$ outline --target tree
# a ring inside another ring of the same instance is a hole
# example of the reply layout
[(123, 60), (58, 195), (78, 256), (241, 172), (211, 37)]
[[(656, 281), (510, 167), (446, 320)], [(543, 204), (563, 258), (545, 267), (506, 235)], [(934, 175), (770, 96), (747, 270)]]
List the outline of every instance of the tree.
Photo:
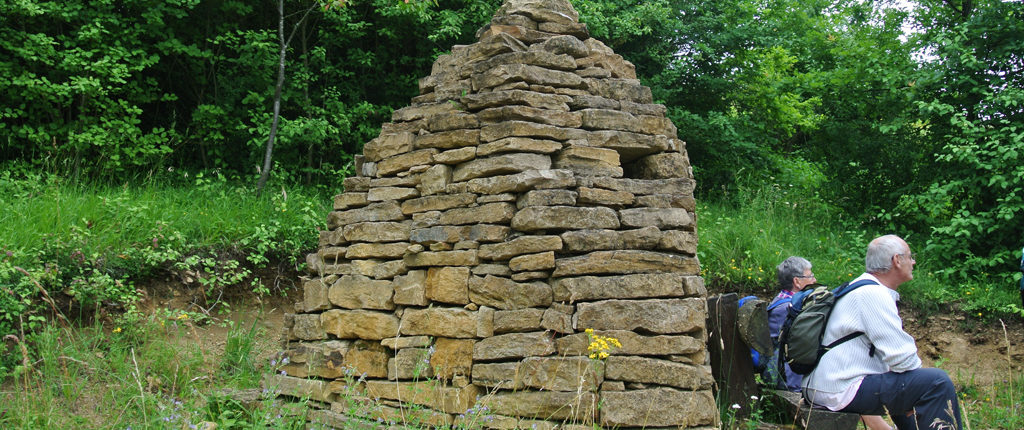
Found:
[[(272, 166), (272, 160), (274, 141), (276, 137), (280, 114), (281, 96), (285, 78), (286, 56), (288, 48), (300, 26), (304, 24), (310, 12), (319, 7), (329, 8), (332, 3), (324, 5), (315, 3), (308, 8), (293, 26), (291, 33), (285, 39), (285, 25), (284, 0), (278, 0), (278, 17), (279, 55), (277, 76), (273, 99), (273, 111), (270, 129), (264, 152), (263, 165), (257, 185), (257, 195), (261, 194), (268, 179)], [(344, 7), (344, 0), (338, 6)]]
[(919, 20), (922, 30), (921, 49), (931, 54), (918, 75), (916, 104), (922, 122), (921, 137), (937, 142), (925, 190), (904, 196), (901, 208), (909, 214), (908, 221), (924, 223), (932, 228), (927, 250), (940, 261), (940, 271), (957, 279), (986, 274), (1000, 276), (1006, 284), (1015, 271), (1016, 256), (1024, 236), (1024, 226), (1019, 221), (1024, 214), (1024, 57), (1024, 12), (1021, 3), (995, 0), (979, 0), (971, 2), (923, 2)]

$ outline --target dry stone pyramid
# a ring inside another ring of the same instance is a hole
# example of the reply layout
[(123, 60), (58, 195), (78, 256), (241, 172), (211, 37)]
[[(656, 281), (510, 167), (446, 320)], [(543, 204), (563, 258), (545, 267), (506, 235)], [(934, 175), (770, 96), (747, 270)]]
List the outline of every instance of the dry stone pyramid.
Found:
[[(592, 37), (567, 0), (508, 0), (478, 35), (478, 43), (458, 47), (437, 59), (410, 106), (397, 111), (357, 162), (358, 175), (344, 180), (344, 192), (337, 196), (317, 253), (308, 256), (310, 271), (297, 312), (286, 319), (289, 337), (281, 354), (287, 363), (267, 383), (322, 406), (313, 419), (342, 427), (347, 420), (340, 414), (353, 395), (374, 400), (366, 418), (430, 425), (499, 428), (570, 426), (712, 428), (719, 423), (705, 347), (706, 293), (696, 257), (694, 182), (684, 147), (661, 105), (653, 104), (651, 92), (636, 79), (633, 65)], [(588, 358), (592, 335), (613, 337), (622, 343), (604, 359)]]

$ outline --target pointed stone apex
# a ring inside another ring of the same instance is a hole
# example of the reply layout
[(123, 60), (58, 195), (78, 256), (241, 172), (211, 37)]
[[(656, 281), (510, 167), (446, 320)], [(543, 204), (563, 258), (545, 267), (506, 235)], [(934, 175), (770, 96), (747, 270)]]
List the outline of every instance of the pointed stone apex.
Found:
[(568, 0), (507, 0), (495, 14), (490, 24), (480, 29), (477, 34), (478, 39), (495, 34), (506, 33), (527, 43), (533, 43), (557, 35), (572, 35), (583, 41), (590, 37), (586, 25), (579, 22), (579, 16)]

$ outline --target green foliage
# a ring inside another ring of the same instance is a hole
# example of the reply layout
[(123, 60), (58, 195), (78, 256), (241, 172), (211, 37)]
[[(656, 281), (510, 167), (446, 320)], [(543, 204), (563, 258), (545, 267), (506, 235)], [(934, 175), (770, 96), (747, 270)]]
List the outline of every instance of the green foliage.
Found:
[(939, 23), (924, 32), (922, 44), (933, 49), (936, 59), (925, 64), (918, 85), (928, 90), (916, 99), (922, 120), (922, 136), (941, 142), (933, 158), (934, 171), (922, 192), (905, 196), (898, 209), (908, 213), (908, 218), (932, 227), (928, 248), (947, 265), (939, 273), (959, 282), (982, 274), (998, 285), (1011, 285), (1014, 280), (1024, 229), (1018, 221), (1024, 213), (1024, 126), (1024, 79), (1019, 72), (1024, 43), (1018, 35), (1024, 32), (1023, 11), (1011, 2), (983, 1), (964, 13), (936, 5), (922, 18)]
[(272, 292), (257, 279), (254, 267), (266, 265), (270, 260), (298, 264), (305, 252), (315, 247), (318, 230), (324, 228), (325, 200), (319, 192), (311, 189), (282, 187), (280, 192), (257, 198), (250, 187), (235, 185), (219, 174), (169, 175), (140, 187), (73, 184), (56, 176), (29, 174), (20, 177), (0, 172), (0, 193), (15, 197), (0, 204), (0, 218), (7, 228), (0, 230), (0, 282), (0, 335), (36, 330), (56, 310), (92, 311), (101, 307), (128, 307), (136, 300), (135, 282), (160, 274), (190, 272), (213, 304), (226, 290), (239, 289), (263, 294)]

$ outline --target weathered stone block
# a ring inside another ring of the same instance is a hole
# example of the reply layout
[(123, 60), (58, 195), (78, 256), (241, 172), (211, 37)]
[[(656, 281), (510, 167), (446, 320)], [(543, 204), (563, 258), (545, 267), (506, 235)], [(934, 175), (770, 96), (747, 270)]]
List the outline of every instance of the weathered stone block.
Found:
[[(415, 146), (417, 149), (430, 148), (436, 153), (436, 149), (451, 149), (465, 147), (475, 146), (479, 143), (480, 131), (474, 129), (472, 130), (456, 130), (426, 134), (422, 135), (416, 137)], [(423, 149), (427, 152), (431, 149)]]
[(446, 113), (435, 115), (427, 118), (427, 128), (432, 132), (446, 131), (460, 129), (475, 129), (479, 127), (479, 121), (476, 115), (470, 114), (463, 112), (446, 112)]
[(328, 292), (329, 286), (324, 282), (323, 278), (318, 278), (303, 282), (303, 309), (308, 312), (323, 310), (330, 308), (330, 303), (328, 299)]
[[(672, 356), (687, 355), (704, 350), (705, 347), (703, 337), (699, 338), (686, 335), (642, 335), (628, 330), (595, 330), (594, 334), (618, 339), (622, 347), (609, 350), (610, 355), (641, 356)], [(555, 340), (559, 356), (587, 355), (588, 351), (589, 337), (584, 333), (579, 333), (562, 337)]]
[(364, 259), (383, 258), (388, 259), (401, 257), (409, 246), (409, 242), (397, 242), (393, 243), (356, 243), (349, 246), (345, 253), (345, 258), (350, 259)]
[(358, 340), (353, 342), (344, 359), (344, 365), (352, 369), (354, 374), (360, 375), (365, 374), (367, 378), (386, 378), (388, 375), (387, 365), (390, 354), (390, 350), (376, 341)]
[(478, 264), (477, 250), (456, 250), (454, 251), (444, 251), (434, 252), (428, 251), (411, 254), (407, 253), (403, 258), (407, 267), (442, 266), (472, 266)]
[(496, 393), (481, 399), (481, 404), (485, 405), (494, 413), (502, 415), (543, 418), (549, 420), (566, 421), (586, 425), (593, 422), (597, 403), (597, 396), (592, 393), (559, 392), (553, 391), (542, 392), (538, 391), (519, 391), (508, 393)]
[(655, 154), (641, 158), (627, 168), (631, 177), (642, 179), (688, 178), (692, 177), (689, 160), (685, 154), (677, 152)]
[(345, 239), (352, 242), (391, 242), (408, 241), (411, 228), (408, 223), (392, 222), (365, 222), (346, 225), (342, 230)]
[(535, 190), (524, 193), (517, 199), (517, 208), (520, 209), (531, 206), (572, 206), (576, 204), (578, 193), (570, 190)]
[(597, 205), (613, 207), (618, 207), (629, 206), (633, 204), (635, 200), (635, 196), (631, 193), (624, 191), (615, 191), (596, 188), (580, 187), (578, 202), (583, 205)]
[(347, 275), (342, 277), (331, 286), (328, 294), (331, 303), (346, 309), (366, 309), (389, 310), (394, 309), (394, 303), (392, 299), (394, 292), (393, 282), (384, 280), (375, 280), (359, 275)]
[(341, 194), (335, 195), (333, 202), (333, 206), (334, 210), (343, 210), (365, 206), (369, 203), (367, 199), (367, 192), (346, 192)]
[(390, 157), (381, 161), (377, 165), (377, 176), (386, 176), (407, 170), (415, 166), (431, 164), (433, 155), (437, 153), (438, 149), (422, 149)]
[(617, 215), (614, 210), (604, 207), (539, 206), (531, 206), (519, 210), (512, 219), (511, 224), (513, 229), (521, 231), (530, 231), (554, 229), (561, 230), (600, 229), (604, 228), (613, 229), (618, 229), (620, 225)]
[(452, 182), (452, 168), (443, 164), (436, 164), (428, 169), (420, 175), (420, 183), (415, 187), (421, 195), (427, 196), (440, 193), (445, 191), (448, 184)]
[(568, 231), (561, 234), (566, 250), (577, 252), (604, 250), (633, 249), (640, 250), (657, 248), (662, 236), (662, 232), (653, 226), (639, 229), (618, 231), (612, 230), (590, 230)]
[(685, 209), (677, 208), (634, 208), (632, 209), (623, 209), (619, 211), (619, 217), (623, 226), (628, 227), (646, 227), (651, 226), (666, 230), (676, 229), (693, 228), (693, 221), (689, 214)]
[(394, 350), (409, 348), (416, 348), (429, 347), (433, 340), (428, 336), (402, 336), (391, 338), (381, 340), (381, 345)]
[(706, 309), (705, 300), (700, 298), (682, 299), (618, 300), (610, 300), (588, 303), (579, 303), (574, 318), (577, 327), (592, 328), (596, 330), (610, 330), (615, 329), (640, 330), (661, 334), (681, 334), (703, 329)]
[(434, 377), (433, 370), (429, 363), (430, 361), (430, 350), (427, 348), (405, 348), (397, 351), (394, 357), (387, 360), (387, 379), (392, 380), (421, 378), (425, 379)]
[(520, 362), (519, 369), (520, 380), (525, 387), (538, 389), (545, 391), (593, 392), (597, 390), (604, 378), (604, 363), (600, 361), (593, 361), (585, 357), (529, 357)]
[(641, 196), (637, 198), (636, 205), (644, 207), (679, 208), (684, 208), (692, 213), (695, 212), (696, 203), (694, 197), (691, 195), (652, 194), (654, 195)]
[(320, 314), (321, 324), (326, 332), (342, 339), (352, 339), (352, 338), (377, 340), (396, 336), (398, 334), (399, 320), (393, 313), (386, 313), (364, 310), (344, 310), (332, 309)]
[(473, 179), (466, 183), (466, 191), (482, 194), (495, 194), (509, 192), (523, 192), (536, 189), (565, 188), (573, 186), (575, 182), (574, 174), (567, 170), (530, 170), (517, 174)]
[(407, 200), (402, 202), (400, 212), (406, 214), (411, 214), (430, 211), (440, 211), (460, 207), (466, 207), (476, 202), (476, 195), (471, 193), (461, 193), (459, 194), (436, 195)]
[(290, 376), (304, 378), (310, 376), (325, 378), (338, 378), (344, 376), (344, 358), (351, 346), (351, 341), (328, 341), (326, 342), (312, 343), (302, 342), (292, 346), (279, 355), (278, 368)]
[(367, 381), (366, 386), (366, 395), (371, 398), (377, 398), (394, 400), (421, 405), (450, 414), (461, 414), (474, 405), (478, 396), (483, 394), (477, 386), (472, 384), (462, 387), (453, 387), (435, 383), (431, 381), (413, 382)]
[(550, 334), (543, 332), (536, 332), (532, 333), (513, 333), (494, 336), (478, 341), (474, 346), (473, 361), (489, 361), (538, 356), (548, 356), (555, 352), (554, 343)]
[(380, 161), (386, 158), (408, 152), (412, 150), (415, 135), (406, 131), (392, 134), (382, 134), (364, 145), (363, 154), (367, 161), (374, 162)]
[(596, 187), (619, 191), (626, 191), (638, 196), (643, 195), (663, 194), (686, 195), (692, 196), (695, 184), (693, 180), (685, 178), (663, 179), (654, 180), (621, 178), (614, 178), (595, 176), (577, 178), (578, 186), (583, 187)]
[(474, 207), (449, 209), (443, 212), (439, 220), (440, 224), (455, 225), (459, 225), (483, 223), (496, 224), (508, 224), (516, 212), (515, 205), (508, 203), (501, 202), (486, 204)]
[(581, 88), (585, 86), (583, 79), (573, 73), (547, 69), (537, 66), (522, 64), (501, 64), (493, 67), (485, 71), (471, 76), (472, 86), (474, 91), (501, 86), (506, 83), (522, 81), (529, 84), (546, 85), (571, 88)]
[(340, 227), (351, 224), (365, 222), (396, 221), (404, 220), (404, 216), (397, 202), (390, 201), (386, 202), (376, 203), (362, 208), (331, 212), (328, 217), (328, 229), (334, 230)]
[(367, 194), (367, 200), (372, 202), (376, 201), (403, 200), (420, 196), (419, 192), (416, 188), (402, 187), (378, 187), (376, 188), (371, 188)]
[(534, 169), (545, 170), (551, 167), (551, 158), (547, 155), (528, 153), (514, 153), (498, 155), (482, 158), (478, 158), (456, 166), (452, 173), (452, 181), (458, 182), (480, 177), (491, 176), (516, 173)]
[(571, 140), (566, 143), (581, 146), (589, 146), (614, 150), (620, 154), (620, 163), (626, 163), (651, 154), (666, 150), (670, 143), (668, 138), (661, 139), (657, 136), (653, 136), (629, 132), (610, 130), (596, 130), (587, 133), (579, 139)]
[(553, 302), (552, 306), (545, 310), (541, 322), (541, 328), (559, 333), (573, 333), (573, 329), (572, 322), (573, 310), (572, 306), (563, 306)]
[(544, 282), (518, 283), (509, 279), (489, 275), (482, 278), (475, 276), (469, 278), (469, 298), (474, 303), (499, 309), (518, 309), (532, 307), (547, 307), (552, 301), (551, 287)]
[[(461, 100), (465, 103), (468, 108), (474, 111), (494, 107), (513, 105), (520, 105), (555, 111), (569, 111), (568, 103), (572, 98), (563, 95), (549, 94), (519, 90), (512, 90), (508, 91), (497, 91), (464, 95)], [(575, 67), (574, 63), (565, 62), (565, 65)]]
[(523, 121), (509, 121), (482, 127), (480, 131), (480, 138), (481, 142), (490, 142), (509, 137), (527, 137), (545, 139), (559, 141), (563, 142), (575, 138), (581, 139), (587, 137), (587, 132), (581, 130), (565, 128), (556, 126)]
[[(484, 312), (472, 311), (461, 308), (449, 308), (434, 307), (425, 309), (406, 309), (403, 314), (401, 327), (403, 335), (422, 335), (452, 338), (478, 338), (478, 327), (479, 320), (488, 316)], [(489, 316), (493, 321), (493, 312)]]
[(448, 150), (439, 153), (434, 156), (435, 163), (448, 165), (452, 165), (471, 160), (476, 157), (477, 151), (476, 145), (471, 147), (466, 147)]
[(570, 301), (588, 301), (617, 298), (621, 299), (640, 298), (675, 297), (682, 297), (690, 295), (686, 290), (685, 283), (687, 278), (693, 278), (685, 275), (670, 273), (653, 273), (616, 276), (587, 276), (571, 278), (562, 278), (555, 281), (559, 288), (564, 288), (568, 290), (570, 295)]
[(320, 316), (315, 314), (295, 314), (294, 321), (291, 331), (292, 336), (299, 339), (306, 340), (318, 340), (326, 338), (326, 333), (320, 321)]
[(364, 192), (368, 191), (369, 187), (370, 178), (366, 177), (351, 176), (343, 179), (343, 187), (346, 193)]
[(472, 366), (472, 379), (474, 384), (486, 387), (494, 387), (502, 389), (517, 390), (522, 390), (524, 386), (518, 372), (519, 368), (519, 362), (505, 362), (501, 363), (477, 363)]
[(277, 374), (266, 375), (264, 382), (268, 389), (274, 392), (298, 398), (310, 398), (308, 399), (324, 402), (330, 402), (335, 400), (336, 396), (327, 389), (327, 383), (324, 381), (299, 378)]
[(553, 277), (560, 277), (584, 275), (648, 273), (669, 273), (696, 274), (700, 271), (696, 258), (652, 251), (632, 250), (620, 250), (618, 251), (596, 251), (582, 256), (557, 259)]
[(439, 102), (439, 103), (409, 106), (394, 111), (392, 115), (392, 121), (397, 122), (405, 122), (414, 121), (418, 119), (423, 119), (435, 115), (459, 110), (462, 108), (456, 104), (445, 102)]
[(425, 306), (430, 303), (425, 294), (426, 270), (413, 270), (402, 276), (395, 277), (394, 282), (394, 295), (393, 300), (395, 304), (418, 306)]
[(657, 247), (660, 249), (694, 255), (696, 254), (697, 244), (698, 239), (696, 233), (689, 231), (667, 231), (662, 233), (662, 236)]
[(346, 274), (366, 276), (375, 279), (390, 279), (407, 272), (407, 268), (402, 260), (393, 260), (368, 259), (364, 260), (352, 260), (349, 265), (349, 269)]
[(555, 157), (554, 168), (571, 170), (578, 176), (601, 176), (620, 177), (624, 174), (620, 165), (619, 154), (616, 150), (584, 146), (571, 146), (564, 149)]
[(577, 128), (582, 124), (581, 114), (575, 112), (561, 111), (555, 111), (525, 106), (500, 106), (483, 110), (478, 113), (481, 123), (488, 124), (498, 123), (511, 120), (532, 122), (551, 125), (560, 127)]
[(481, 245), (479, 249), (479, 254), (480, 258), (491, 260), (506, 260), (519, 255), (536, 253), (548, 251), (556, 251), (562, 249), (562, 240), (559, 236), (545, 235), (532, 235), (530, 236), (521, 236), (506, 242)]
[(435, 343), (435, 350), (430, 359), (430, 365), (433, 369), (435, 376), (444, 380), (450, 380), (455, 377), (460, 375), (467, 376), (471, 375), (473, 352), (473, 346), (476, 340), (460, 339), (438, 338)]
[(426, 296), (429, 300), (446, 303), (459, 304), (465, 304), (469, 303), (468, 282), (470, 271), (469, 267), (432, 267), (428, 269), (426, 283)]
[(541, 320), (546, 310), (533, 308), (525, 308), (527, 309), (505, 310), (496, 310), (494, 314), (494, 332), (498, 334), (514, 332), (525, 332), (536, 331), (541, 328)]
[[(554, 140), (538, 139), (519, 137), (509, 137), (480, 145), (477, 149), (477, 155), (481, 157), (498, 153), (528, 153), (549, 154), (554, 153), (562, 149), (562, 143)], [(550, 158), (548, 162), (550, 165)]]
[(681, 391), (669, 388), (653, 388), (655, 389), (601, 392), (602, 403), (600, 425), (607, 427), (677, 427), (718, 426), (718, 411), (711, 391)]
[(555, 253), (550, 251), (540, 253), (523, 255), (512, 258), (509, 263), (510, 269), (515, 272), (532, 271), (541, 271), (553, 269), (555, 266)]
[(710, 390), (714, 382), (711, 372), (710, 366), (697, 366), (658, 359), (649, 357), (614, 356), (607, 359), (605, 376), (610, 379), (628, 382), (634, 382), (663, 385), (690, 390)]

